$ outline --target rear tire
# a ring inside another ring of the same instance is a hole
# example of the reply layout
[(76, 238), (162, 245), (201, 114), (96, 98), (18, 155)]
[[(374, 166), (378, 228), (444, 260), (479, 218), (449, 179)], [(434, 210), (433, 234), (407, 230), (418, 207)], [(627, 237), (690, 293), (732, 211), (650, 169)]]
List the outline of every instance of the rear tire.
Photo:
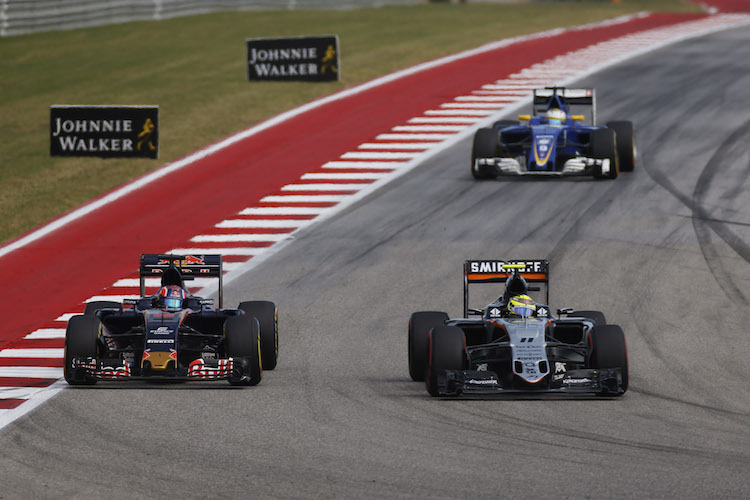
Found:
[(607, 324), (605, 314), (599, 311), (594, 311), (582, 310), (580, 311), (575, 311), (569, 314), (568, 313), (568, 317), (583, 317), (592, 320), (595, 324), (595, 326), (602, 326)]
[(616, 141), (616, 138), (614, 130), (606, 128), (592, 130), (590, 141), (590, 153), (592, 158), (599, 159), (609, 159), (609, 165), (608, 171), (604, 171), (602, 166), (596, 166), (593, 174), (595, 178), (602, 179), (615, 179), (619, 172)]
[(629, 381), (629, 372), (626, 343), (623, 330), (618, 325), (602, 325), (594, 328), (591, 333), (591, 341), (592, 349), (590, 361), (591, 368), (605, 369), (606, 368), (620, 368), (622, 373), (622, 382), (620, 386), (622, 392), (613, 394), (609, 392), (597, 393), (601, 396), (620, 396), (627, 390)]
[(122, 304), (117, 302), (107, 301), (94, 301), (86, 304), (83, 314), (87, 316), (95, 316), (96, 310), (103, 309), (113, 309), (122, 310)]
[(438, 389), (438, 378), (441, 373), (446, 370), (461, 370), (464, 368), (465, 348), (465, 335), (461, 328), (453, 326), (439, 326), (432, 329), (429, 336), (428, 357), (428, 362), (426, 380), (426, 387), (430, 395), (434, 397), (439, 396)]
[(637, 157), (637, 153), (634, 136), (634, 130), (632, 122), (628, 121), (614, 121), (607, 122), (606, 126), (614, 131), (616, 135), (617, 154), (619, 162), (619, 170), (622, 172), (630, 172), (634, 170)]
[(242, 310), (249, 316), (254, 317), (258, 320), (260, 327), (260, 334), (261, 356), (263, 366), (263, 370), (272, 370), (276, 367), (278, 359), (278, 309), (275, 303), (268, 301), (247, 301), (240, 303), (238, 308)]
[(260, 346), (260, 325), (256, 318), (245, 315), (228, 317), (224, 324), (224, 330), (227, 355), (233, 358), (233, 363), (239, 363), (243, 368), (245, 377), (232, 376), (229, 380), (230, 384), (242, 386), (255, 386), (262, 380), (262, 368)]
[(64, 354), (65, 359), (64, 372), (64, 378), (71, 385), (94, 385), (98, 380), (79, 373), (71, 367), (73, 358), (98, 357), (98, 340), (100, 329), (100, 322), (97, 317), (90, 315), (75, 315), (69, 320), (66, 331)]
[(483, 165), (479, 166), (475, 165), (478, 158), (495, 158), (498, 153), (498, 132), (493, 128), (484, 128), (478, 130), (475, 134), (473, 144), (471, 160), (471, 170), (472, 174), (475, 179), (491, 179), (497, 177), (497, 169), (493, 166)]
[(409, 321), (408, 336), (408, 352), (409, 372), (413, 381), (424, 381), (426, 372), (427, 351), (429, 340), (429, 332), (435, 327), (442, 326), (449, 318), (445, 312), (426, 311), (413, 313)]

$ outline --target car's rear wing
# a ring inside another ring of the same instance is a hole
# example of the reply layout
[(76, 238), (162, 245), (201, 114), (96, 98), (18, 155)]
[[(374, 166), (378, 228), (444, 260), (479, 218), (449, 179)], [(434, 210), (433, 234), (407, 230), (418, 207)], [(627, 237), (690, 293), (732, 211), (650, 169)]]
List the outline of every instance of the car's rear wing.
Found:
[(464, 264), (464, 318), (469, 316), (469, 284), (474, 283), (504, 283), (512, 273), (516, 272), (529, 283), (539, 283), (544, 285), (545, 303), (549, 304), (549, 264), (547, 260), (467, 260)]
[(223, 260), (221, 255), (217, 254), (185, 255), (163, 254), (142, 254), (140, 260), (140, 295), (145, 297), (145, 278), (150, 277), (164, 277), (166, 271), (171, 267), (176, 268), (180, 273), (182, 280), (192, 280), (196, 277), (219, 278), (218, 295), (218, 305), (220, 309), (223, 305)]
[(567, 111), (569, 115), (580, 114), (585, 114), (587, 110), (593, 126), (596, 124), (596, 108), (595, 89), (591, 88), (546, 87), (533, 90), (533, 104), (532, 109), (535, 116), (544, 114), (550, 106), (550, 101), (558, 100), (552, 107), (558, 107)]

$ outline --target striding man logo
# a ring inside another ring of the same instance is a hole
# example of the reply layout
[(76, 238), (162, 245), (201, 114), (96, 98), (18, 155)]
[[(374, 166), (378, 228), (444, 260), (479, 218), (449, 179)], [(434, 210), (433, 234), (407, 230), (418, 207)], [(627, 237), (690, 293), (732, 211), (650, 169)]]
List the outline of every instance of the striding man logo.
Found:
[(336, 60), (336, 51), (333, 45), (329, 45), (326, 50), (325, 54), (321, 60), (321, 66), (320, 73), (324, 75), (329, 68), (332, 73), (336, 73), (338, 72), (337, 68), (334, 64)]
[(156, 150), (156, 146), (152, 143), (152, 136), (156, 128), (154, 124), (150, 118), (146, 118), (148, 119), (144, 122), (143, 129), (138, 135), (137, 150), (141, 151), (143, 146), (145, 145), (152, 151)]

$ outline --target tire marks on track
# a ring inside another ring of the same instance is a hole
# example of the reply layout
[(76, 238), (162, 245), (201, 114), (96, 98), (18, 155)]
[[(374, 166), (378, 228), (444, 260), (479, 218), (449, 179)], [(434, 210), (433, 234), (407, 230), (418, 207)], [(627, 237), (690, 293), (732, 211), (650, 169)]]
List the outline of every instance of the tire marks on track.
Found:
[(711, 217), (713, 210), (707, 207), (713, 185), (718, 175), (730, 177), (724, 181), (734, 186), (726, 195), (720, 196), (719, 200), (727, 199), (732, 200), (741, 191), (747, 192), (747, 181), (750, 170), (750, 119), (738, 128), (719, 145), (716, 152), (703, 169), (696, 183), (691, 205), (693, 226), (707, 265), (719, 285), (724, 291), (728, 299), (737, 305), (748, 306), (749, 302), (743, 285), (736, 282), (734, 272), (725, 263), (725, 259), (720, 258), (719, 252), (715, 247), (712, 233), (716, 235), (744, 261), (750, 263), (750, 244), (740, 235), (731, 228), (731, 222)]

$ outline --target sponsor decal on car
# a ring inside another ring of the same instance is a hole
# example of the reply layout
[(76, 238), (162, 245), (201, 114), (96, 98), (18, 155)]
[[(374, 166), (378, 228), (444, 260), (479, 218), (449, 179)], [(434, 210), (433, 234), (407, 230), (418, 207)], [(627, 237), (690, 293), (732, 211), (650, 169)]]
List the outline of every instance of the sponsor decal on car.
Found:
[(167, 259), (161, 259), (158, 261), (158, 265), (169, 265), (172, 261), (179, 266), (201, 265), (205, 265), (205, 261), (204, 256), (185, 255), (182, 260), (171, 261)]
[(572, 385), (585, 384), (589, 384), (593, 382), (591, 379), (587, 378), (570, 378), (565, 380), (565, 383)]
[(469, 384), (480, 385), (496, 385), (498, 384), (497, 380), (493, 379), (470, 379), (465, 382)]
[(524, 265), (525, 269), (521, 270), (521, 273), (537, 273), (546, 272), (545, 265), (545, 261), (526, 261), (522, 262), (514, 261), (510, 262), (500, 261), (469, 261), (469, 271), (472, 273), (498, 273), (509, 274), (509, 271), (502, 266), (510, 264), (519, 265)]

